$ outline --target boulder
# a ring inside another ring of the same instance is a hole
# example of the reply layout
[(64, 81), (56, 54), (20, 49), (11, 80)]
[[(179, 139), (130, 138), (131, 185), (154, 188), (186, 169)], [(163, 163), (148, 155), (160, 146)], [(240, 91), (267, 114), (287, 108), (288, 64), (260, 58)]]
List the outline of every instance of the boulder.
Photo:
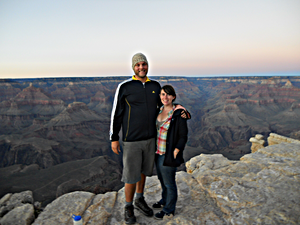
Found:
[(11, 193), (6, 194), (5, 196), (1, 198), (0, 203), (0, 217), (2, 217), (7, 213), (18, 207), (22, 206), (25, 204), (30, 203), (28, 204), (33, 204), (34, 200), (33, 199), (32, 191), (31, 191), (27, 190), (29, 191), (24, 191), (20, 193), (11, 194)]
[(88, 207), (90, 203), (94, 196), (94, 194), (89, 192), (73, 192), (64, 195), (57, 199), (52, 202), (53, 203), (48, 204), (44, 210), (33, 223), (35, 225), (47, 225), (68, 224), (73, 224), (72, 219), (73, 214), (77, 215), (81, 215)]
[(250, 140), (248, 141), (252, 142), (251, 148), (251, 152), (253, 153), (257, 151), (259, 149), (264, 148), (265, 141), (263, 140), (264, 136), (260, 134), (256, 134), (255, 137), (250, 138)]
[(15, 208), (9, 212), (0, 220), (0, 224), (3, 225), (31, 225), (35, 218), (34, 213), (34, 208), (32, 204), (31, 204), (28, 203), (21, 206)]
[[(0, 218), (3, 217), (4, 217), (9, 213), (16, 208), (23, 206), (26, 204), (30, 204), (31, 205), (33, 204), (33, 200), (32, 191), (22, 191), (24, 192), (12, 194), (10, 193), (9, 193), (3, 196), (0, 201)], [(27, 212), (29, 208), (27, 207), (23, 208), (19, 209), (15, 212), (20, 212), (21, 209), (23, 210), (23, 209)], [(10, 221), (6, 216), (6, 220), (4, 221)], [(15, 213), (14, 214), (10, 214), (10, 216), (15, 215)], [(1, 223), (0, 223), (0, 224), (4, 225)]]

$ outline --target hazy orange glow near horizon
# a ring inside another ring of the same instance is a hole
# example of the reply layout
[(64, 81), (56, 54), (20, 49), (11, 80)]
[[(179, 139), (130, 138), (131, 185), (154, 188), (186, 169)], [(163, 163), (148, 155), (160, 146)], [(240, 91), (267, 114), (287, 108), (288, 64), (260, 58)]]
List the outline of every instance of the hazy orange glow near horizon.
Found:
[(300, 75), (300, 0), (266, 0), (240, 1), (228, 0), (196, 1), (192, 0), (182, 1), (177, 0), (151, 1), (140, 1), (136, 0), (126, 1), (117, 0), (107, 1), (59, 0), (49, 1), (30, 0), (22, 1), (13, 0), (9, 1), (0, 0), (0, 78), (21, 78), (81, 76), (86, 77), (93, 76), (132, 75), (131, 58), (136, 52), (142, 52), (147, 56), (149, 63), (149, 75), (179, 75), (183, 76), (230, 75)]

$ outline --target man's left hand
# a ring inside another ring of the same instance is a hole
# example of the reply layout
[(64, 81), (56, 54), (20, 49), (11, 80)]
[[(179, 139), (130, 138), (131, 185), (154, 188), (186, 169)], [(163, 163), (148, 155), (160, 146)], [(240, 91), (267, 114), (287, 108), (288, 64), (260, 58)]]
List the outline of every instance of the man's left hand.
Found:
[(186, 119), (190, 119), (190, 115), (185, 108), (181, 105), (176, 105), (175, 109), (174, 110), (174, 111), (178, 109), (182, 109), (185, 111), (182, 111), (181, 116), (182, 118)]

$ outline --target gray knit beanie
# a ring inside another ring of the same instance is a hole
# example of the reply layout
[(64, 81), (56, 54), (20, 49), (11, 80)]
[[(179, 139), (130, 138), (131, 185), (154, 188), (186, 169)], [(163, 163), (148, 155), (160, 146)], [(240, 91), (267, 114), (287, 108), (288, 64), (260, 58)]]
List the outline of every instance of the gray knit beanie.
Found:
[(135, 65), (140, 62), (142, 62), (142, 61), (147, 63), (149, 66), (146, 56), (141, 53), (136, 53), (132, 58), (132, 65), (133, 71), (135, 66)]

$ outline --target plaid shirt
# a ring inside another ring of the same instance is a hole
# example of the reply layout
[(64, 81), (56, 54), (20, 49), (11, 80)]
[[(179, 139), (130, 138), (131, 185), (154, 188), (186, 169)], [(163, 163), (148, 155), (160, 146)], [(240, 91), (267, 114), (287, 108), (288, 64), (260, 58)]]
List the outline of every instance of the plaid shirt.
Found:
[[(157, 133), (157, 149), (156, 154), (161, 154), (159, 155), (165, 154), (166, 150), (166, 144), (167, 134), (170, 124), (175, 107), (173, 104), (173, 109), (168, 113), (168, 117), (167, 118), (161, 126), (159, 127), (157, 127), (158, 132)], [(164, 107), (162, 107), (159, 113), (159, 114), (162, 112), (163, 108)], [(158, 126), (157, 121), (156, 124)]]

